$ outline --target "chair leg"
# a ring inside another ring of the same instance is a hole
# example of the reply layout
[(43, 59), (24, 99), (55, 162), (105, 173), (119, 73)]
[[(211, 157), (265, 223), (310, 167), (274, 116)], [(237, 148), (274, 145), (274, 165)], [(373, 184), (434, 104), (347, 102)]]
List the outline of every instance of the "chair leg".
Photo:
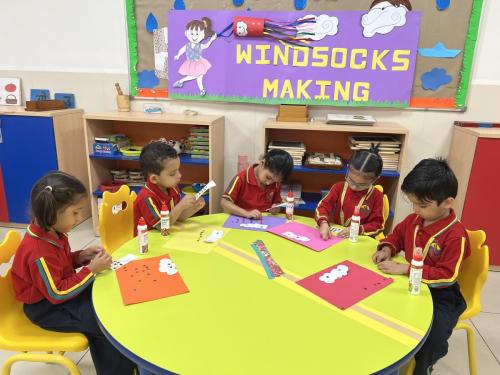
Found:
[(45, 354), (23, 353), (18, 353), (6, 359), (3, 365), (2, 370), (2, 375), (10, 375), (11, 368), (14, 363), (23, 361), (28, 362), (43, 362), (59, 364), (67, 369), (71, 375), (81, 375), (75, 363), (66, 357), (56, 354)]
[(407, 366), (406, 370), (405, 375), (413, 375), (416, 365), (415, 359), (413, 358), (407, 363)]
[(476, 359), (475, 340), (475, 336), (473, 328), (468, 324), (462, 321), (457, 323), (455, 329), (465, 329), (467, 336), (468, 351), (469, 361), (469, 371), (470, 375), (477, 375)]

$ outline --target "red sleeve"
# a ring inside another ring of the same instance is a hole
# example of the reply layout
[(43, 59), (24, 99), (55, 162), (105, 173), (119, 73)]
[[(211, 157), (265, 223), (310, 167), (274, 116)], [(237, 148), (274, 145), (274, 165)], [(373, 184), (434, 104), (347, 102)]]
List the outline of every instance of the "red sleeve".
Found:
[(282, 203), (281, 190), (281, 185), (277, 183), (275, 185), (275, 189), (273, 197), (273, 204), (278, 204)]
[(87, 287), (94, 281), (94, 275), (87, 267), (83, 267), (78, 273), (73, 273), (70, 277), (63, 278), (63, 267), (59, 264), (60, 260), (53, 255), (48, 253), (29, 263), (31, 277), (35, 286), (43, 295), (48, 300), (53, 304), (58, 304), (63, 303), (77, 296)]
[(73, 268), (78, 268), (84, 265), (79, 262), (79, 257), (80, 253), (84, 250), (79, 250), (77, 251), (71, 252), (72, 261), (73, 265)]
[[(178, 186), (177, 186), (173, 189), (174, 191), (174, 195), (173, 193), (172, 200), (173, 206), (177, 206), (181, 199), (180, 190)], [(170, 208), (173, 209), (173, 208), (174, 207)]]
[(231, 181), (227, 188), (222, 197), (226, 198), (234, 202), (236, 201), (241, 189), (243, 183), (242, 180), (239, 175), (236, 175)]
[(161, 218), (160, 213), (161, 208), (157, 207), (156, 203), (152, 197), (146, 197), (135, 204), (135, 209), (138, 211), (136, 217), (143, 217), (148, 227), (148, 230), (154, 228), (159, 222)]
[(442, 254), (439, 263), (432, 266), (426, 265), (424, 261), (422, 281), (433, 287), (439, 287), (454, 284), (459, 273), (460, 269), (468, 244), (465, 237), (455, 237), (446, 241), (442, 246)]
[(379, 250), (383, 248), (381, 247), (388, 246), (391, 248), (391, 256), (394, 256), (402, 250), (404, 249), (404, 244), (405, 238), (406, 228), (408, 224), (408, 218), (397, 225), (393, 230), (391, 234), (390, 234), (382, 240), (380, 242), (377, 248)]
[(335, 209), (339, 199), (339, 191), (337, 185), (333, 185), (328, 194), (319, 202), (315, 212), (315, 220), (319, 226), (323, 221), (329, 223), (330, 218), (333, 214), (334, 209)]
[(362, 230), (362, 234), (370, 236), (375, 236), (379, 233), (384, 230), (383, 204), (383, 193), (377, 191), (372, 192), (376, 194), (373, 198), (373, 203), (369, 215), (363, 220), (361, 224)]

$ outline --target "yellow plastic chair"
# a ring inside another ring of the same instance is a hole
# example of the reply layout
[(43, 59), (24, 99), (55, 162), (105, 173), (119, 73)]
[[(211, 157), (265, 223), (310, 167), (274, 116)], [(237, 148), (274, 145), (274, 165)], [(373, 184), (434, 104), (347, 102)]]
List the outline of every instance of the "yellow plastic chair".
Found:
[(110, 254), (117, 249), (123, 244), (134, 237), (134, 224), (133, 203), (136, 198), (136, 192), (130, 192), (128, 185), (122, 185), (119, 190), (114, 193), (110, 192), (104, 192), (102, 202), (99, 211), (99, 230), (103, 247)]
[[(485, 283), (488, 275), (489, 259), (489, 250), (488, 246), (484, 244), (486, 240), (486, 235), (483, 230), (471, 231), (467, 230), (470, 244), (471, 252), (470, 256), (464, 260), (458, 278), (461, 292), (467, 304), (467, 308), (460, 317), (455, 329), (464, 329), (467, 335), (469, 364), (469, 373), (472, 375), (477, 375), (474, 329), (464, 321), (477, 315), (481, 309), (481, 290)], [(415, 367), (415, 362), (413, 358), (406, 373), (408, 375), (412, 375)]]
[[(88, 346), (88, 342), (85, 336), (79, 333), (60, 333), (45, 330), (33, 324), (25, 315), (22, 308), (22, 303), (16, 300), (9, 269), (5, 274), (0, 276), (0, 349), (19, 352), (6, 359), (2, 367), (2, 375), (9, 375), (13, 363), (22, 361), (52, 363), (63, 365), (72, 375), (79, 375), (80, 373), (76, 365), (68, 358), (64, 356), (64, 352), (78, 352), (86, 350)], [(8, 262), (19, 246), (21, 239), (19, 233), (15, 231), (9, 231), (0, 246), (0, 264)], [(30, 353), (28, 352), (46, 352), (46, 354)]]
[[(386, 194), (384, 194), (383, 197), (383, 213), (384, 223), (388, 221), (387, 220), (389, 216), (389, 202), (388, 198)], [(375, 239), (378, 240), (385, 238), (383, 231), (375, 236)], [(384, 191), (382, 186), (380, 185), (375, 185), (374, 187), (383, 193)]]

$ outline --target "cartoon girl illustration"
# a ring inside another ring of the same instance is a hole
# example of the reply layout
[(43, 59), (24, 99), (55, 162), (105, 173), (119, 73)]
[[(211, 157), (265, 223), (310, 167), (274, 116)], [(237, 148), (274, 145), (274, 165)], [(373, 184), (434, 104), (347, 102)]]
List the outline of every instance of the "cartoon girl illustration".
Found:
[[(189, 42), (182, 47), (174, 58), (177, 62), (182, 54), (186, 53), (186, 61), (180, 67), (178, 72), (185, 77), (173, 83), (173, 87), (178, 88), (183, 87), (184, 83), (188, 81), (196, 80), (201, 96), (206, 95), (206, 89), (203, 84), (203, 77), (211, 67), (210, 62), (202, 57), (202, 51), (208, 48), (213, 42), (217, 38), (217, 34), (212, 29), (212, 21), (208, 18), (203, 16), (202, 20), (191, 20), (186, 26), (185, 35)], [(207, 43), (203, 44), (201, 42), (210, 37)]]

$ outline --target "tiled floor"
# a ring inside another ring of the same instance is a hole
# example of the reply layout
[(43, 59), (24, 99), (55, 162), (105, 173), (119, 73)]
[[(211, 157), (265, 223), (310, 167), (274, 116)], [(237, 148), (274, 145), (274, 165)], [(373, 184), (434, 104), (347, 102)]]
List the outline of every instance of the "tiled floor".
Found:
[[(500, 374), (500, 299), (497, 294), (500, 287), (500, 272), (490, 272), (487, 283), (482, 292), (482, 299), (483, 307), (482, 311), (477, 317), (473, 318), (471, 323), (476, 331), (476, 350), (478, 375), (491, 375)], [(455, 331), (450, 340), (449, 354), (436, 365), (433, 374), (442, 375), (464, 375), (469, 373), (466, 338), (464, 331)], [(11, 375), (30, 374), (44, 375), (53, 374), (57, 375), (67, 373), (63, 368), (57, 365), (34, 363), (17, 363), (12, 368)], [(98, 243), (98, 239), (94, 236), (91, 226), (91, 221), (87, 220), (70, 233), (70, 242), (73, 249), (80, 249)], [(77, 363), (82, 375), (96, 374), (89, 352), (78, 353), (68, 353), (67, 356)], [(0, 351), (0, 364), (12, 353)], [(0, 227), (0, 241), (9, 229)]]

